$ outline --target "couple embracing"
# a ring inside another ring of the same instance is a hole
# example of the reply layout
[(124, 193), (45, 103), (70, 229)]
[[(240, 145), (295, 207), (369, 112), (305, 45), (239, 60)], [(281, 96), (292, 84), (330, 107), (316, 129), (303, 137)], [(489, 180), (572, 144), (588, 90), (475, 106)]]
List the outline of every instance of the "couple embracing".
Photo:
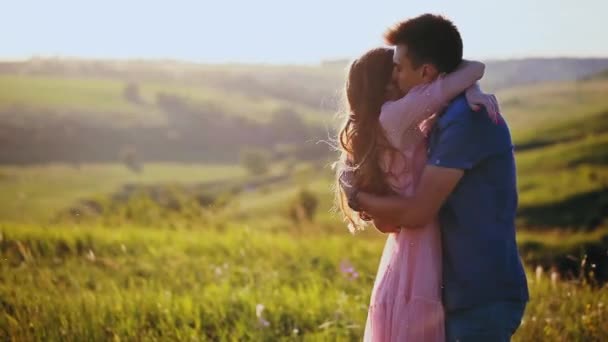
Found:
[(379, 231), (388, 234), (372, 291), (365, 331), (364, 341), (509, 341), (520, 324), (528, 298), (527, 280), (517, 249), (515, 235), (515, 216), (517, 205), (516, 173), (511, 136), (495, 97), (481, 92), (477, 82), (484, 76), (485, 64), (463, 60), (463, 45), (459, 31), (452, 22), (441, 16), (426, 14), (397, 24), (387, 30), (384, 38), (388, 46), (372, 49), (351, 63), (345, 87), (348, 111), (339, 134), (341, 157), (337, 164), (337, 202), (352, 231), (360, 229), (370, 221)]

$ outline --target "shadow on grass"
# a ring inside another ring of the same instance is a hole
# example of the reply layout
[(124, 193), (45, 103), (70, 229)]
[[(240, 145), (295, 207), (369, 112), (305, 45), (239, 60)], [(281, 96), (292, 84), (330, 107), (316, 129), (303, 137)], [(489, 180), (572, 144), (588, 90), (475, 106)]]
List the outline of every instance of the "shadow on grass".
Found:
[(559, 273), (562, 278), (570, 280), (575, 279), (583, 280), (592, 285), (597, 285), (601, 286), (608, 282), (608, 233), (596, 241), (581, 243), (582, 244), (550, 246), (538, 241), (527, 241), (519, 244), (520, 253), (526, 264), (533, 267), (537, 266), (541, 266), (546, 270), (550, 269)]
[(520, 208), (518, 212), (518, 216), (525, 221), (525, 226), (537, 230), (545, 228), (575, 228), (590, 231), (598, 227), (608, 216), (608, 188), (585, 193), (570, 197), (563, 201), (535, 206), (529, 206)]

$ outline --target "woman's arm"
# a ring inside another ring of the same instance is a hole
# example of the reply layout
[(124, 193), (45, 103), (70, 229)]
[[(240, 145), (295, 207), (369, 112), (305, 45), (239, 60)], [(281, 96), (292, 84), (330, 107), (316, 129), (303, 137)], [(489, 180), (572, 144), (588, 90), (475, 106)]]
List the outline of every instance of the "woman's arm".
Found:
[(440, 77), (428, 84), (417, 86), (402, 98), (394, 102), (385, 105), (381, 114), (380, 120), (383, 125), (389, 134), (401, 137), (410, 129), (413, 133), (419, 132), (418, 125), (426, 119), (443, 108), (447, 102), (471, 86), (484, 75), (485, 66), (482, 62), (464, 61), (457, 70), (452, 73)]

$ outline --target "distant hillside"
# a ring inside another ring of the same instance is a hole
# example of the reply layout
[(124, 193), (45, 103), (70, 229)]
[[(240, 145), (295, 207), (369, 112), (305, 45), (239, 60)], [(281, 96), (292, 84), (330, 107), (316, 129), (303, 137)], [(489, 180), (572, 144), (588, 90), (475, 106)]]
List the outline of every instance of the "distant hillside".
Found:
[[(571, 81), (585, 79), (593, 77), (600, 78), (604, 78), (608, 77), (608, 58), (528, 58), (524, 59), (502, 60), (493, 60), (483, 61), (487, 64), (486, 74), (482, 82), (485, 87), (493, 91), (524, 85), (552, 82)], [(348, 62), (347, 60), (333, 60), (324, 62), (322, 66), (335, 66), (339, 65), (346, 66)]]
[(590, 76), (585, 79), (591, 80), (598, 79), (608, 79), (608, 69), (605, 70), (601, 72)]
[[(327, 137), (335, 123), (332, 116), (338, 103), (345, 70), (345, 61), (332, 61), (313, 66), (226, 65), (216, 66), (168, 61), (115, 61), (31, 60), (26, 62), (0, 64), (0, 164), (23, 164), (49, 162), (68, 162), (77, 165), (89, 162), (128, 162), (130, 156), (144, 162), (211, 162), (236, 163), (244, 148), (260, 148), (270, 151), (274, 159), (320, 160), (331, 154), (329, 146), (318, 142)], [(603, 224), (608, 217), (608, 127), (605, 123), (608, 118), (608, 59), (529, 59), (514, 61), (488, 62), (486, 88), (496, 88), (502, 111), (512, 130), (517, 151), (520, 194), (520, 219), (523, 226), (554, 228), (568, 227), (592, 229)]]
[[(245, 89), (248, 93), (278, 96), (290, 100), (296, 100), (305, 104), (318, 104), (319, 99), (341, 88), (348, 60), (339, 60), (325, 61), (316, 66), (292, 65), (239, 64), (235, 65), (210, 65), (176, 61), (150, 60), (92, 60), (49, 58), (34, 58), (26, 61), (16, 62), (0, 62), (0, 74), (40, 75), (70, 77), (100, 77), (132, 81), (167, 81), (201, 85), (240, 92)], [(486, 60), (487, 70), (483, 84), (493, 90), (528, 84), (560, 81), (579, 80), (608, 70), (608, 58), (530, 58), (510, 60)]]
[(556, 123), (548, 122), (545, 127), (529, 131), (516, 140), (516, 150), (520, 207), (519, 217), (523, 225), (527, 227), (566, 228), (583, 228), (591, 230), (608, 222), (608, 109), (580, 119), (564, 120)]
[(172, 61), (144, 60), (122, 60), (116, 61), (104, 60), (52, 59), (36, 59), (20, 62), (0, 62), (0, 75), (12, 76), (16, 75), (41, 77), (48, 79), (104, 79), (119, 83), (130, 82), (155, 85), (164, 88), (177, 86), (186, 92), (202, 94), (209, 93), (214, 99), (218, 99), (217, 92), (223, 92), (228, 102), (232, 102), (229, 97), (233, 97), (240, 103), (244, 97), (252, 100), (250, 104), (276, 102), (286, 102), (298, 106), (331, 109), (335, 108), (336, 94), (343, 86), (344, 66), (340, 64), (321, 66), (241, 65), (209, 65)]
[(524, 85), (496, 91), (502, 111), (516, 135), (531, 129), (542, 128), (563, 120), (580, 119), (608, 110), (608, 80), (591, 80), (587, 81), (572, 81)]
[(510, 60), (500, 61), (488, 61), (486, 72), (487, 76), (482, 82), (483, 85), (494, 90), (512, 87), (521, 85), (574, 80), (579, 80), (608, 69), (608, 58), (582, 59), (584, 58), (554, 58), (538, 59), (533, 59)]
[[(206, 65), (169, 61), (103, 61), (56, 59), (34, 59), (24, 62), (0, 63), (0, 142), (0, 163), (115, 161), (125, 151), (136, 149), (139, 157), (146, 161), (236, 161), (243, 147), (257, 147), (274, 150), (279, 156), (287, 144), (292, 150), (296, 145), (298, 158), (313, 159), (328, 154), (329, 146), (318, 143), (328, 138), (337, 126), (334, 115), (339, 107), (345, 68), (345, 61), (326, 62), (316, 66), (226, 65)], [(523, 136), (531, 129), (542, 128), (557, 121), (580, 119), (608, 110), (608, 79), (579, 80), (608, 69), (608, 59), (567, 59), (488, 62), (487, 83), (487, 88), (498, 87), (497, 93), (503, 114), (509, 123), (516, 138)]]
[[(210, 65), (165, 60), (90, 60), (55, 58), (34, 58), (25, 61), (13, 62), (0, 62), (0, 109), (17, 107), (123, 114), (122, 119), (134, 118), (145, 112), (146, 119), (158, 118), (158, 109), (147, 105), (155, 103), (155, 97), (160, 93), (177, 95), (187, 98), (197, 105), (207, 108), (217, 108), (225, 115), (234, 115), (262, 121), (270, 120), (272, 113), (287, 107), (303, 115), (306, 120), (327, 123), (327, 117), (336, 111), (341, 102), (341, 94), (348, 61), (344, 60), (325, 61), (315, 66), (285, 65)], [(527, 85), (591, 79), (603, 79), (608, 77), (608, 58), (536, 58), (514, 60), (488, 61), (486, 75), (481, 83), (490, 91), (498, 91), (502, 95), (502, 90)], [(123, 97), (124, 90), (128, 84), (136, 84), (141, 92), (141, 103), (135, 103)]]

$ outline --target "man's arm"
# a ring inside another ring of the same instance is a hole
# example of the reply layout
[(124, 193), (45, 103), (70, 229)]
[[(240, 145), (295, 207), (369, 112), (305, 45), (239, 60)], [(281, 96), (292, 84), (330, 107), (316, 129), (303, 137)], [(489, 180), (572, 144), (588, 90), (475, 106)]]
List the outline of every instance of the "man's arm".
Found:
[(439, 132), (438, 139), (434, 144), (415, 194), (411, 197), (381, 197), (366, 193), (360, 193), (356, 198), (359, 206), (373, 218), (384, 224), (388, 223), (408, 227), (422, 226), (431, 221), (438, 213), (443, 204), (462, 178), (465, 170), (471, 169), (482, 157), (483, 142), (479, 141), (479, 133), (474, 121), (476, 114), (472, 112), (464, 97), (458, 97), (448, 108), (443, 117), (443, 123)]
[(357, 200), (362, 210), (368, 214), (380, 225), (385, 225), (389, 224), (393, 226), (416, 227), (423, 226), (432, 220), (438, 213), (442, 205), (461, 179), (464, 173), (463, 169), (439, 167), (431, 165), (427, 165), (424, 170), (417, 191), (414, 196), (410, 197), (393, 196), (387, 197), (382, 197), (367, 193), (357, 193)]

